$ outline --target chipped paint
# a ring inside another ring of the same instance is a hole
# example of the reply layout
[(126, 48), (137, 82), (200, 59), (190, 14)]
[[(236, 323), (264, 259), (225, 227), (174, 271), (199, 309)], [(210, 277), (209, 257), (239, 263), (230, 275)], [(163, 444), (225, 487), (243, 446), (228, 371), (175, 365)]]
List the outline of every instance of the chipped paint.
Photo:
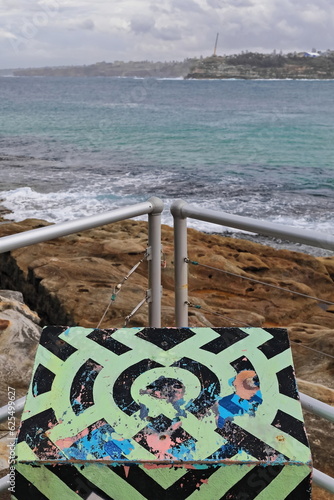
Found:
[[(268, 490), (268, 498), (283, 499), (297, 490), (300, 499), (309, 499), (311, 462), (293, 371), (292, 358), (285, 330), (253, 328), (205, 328), (159, 329), (145, 328), (96, 330), (80, 328), (54, 327), (43, 331), (18, 439), (18, 484), (22, 485), (22, 494), (16, 494), (17, 500), (26, 500), (26, 488), (35, 487), (47, 498), (66, 497), (64, 488), (81, 499), (84, 492), (111, 499), (113, 487), (121, 491), (119, 499), (137, 498), (133, 492), (137, 490), (140, 498), (173, 498), (182, 500), (196, 492), (204, 499), (241, 498), (245, 488), (258, 494)], [(53, 494), (46, 484), (52, 484)]]

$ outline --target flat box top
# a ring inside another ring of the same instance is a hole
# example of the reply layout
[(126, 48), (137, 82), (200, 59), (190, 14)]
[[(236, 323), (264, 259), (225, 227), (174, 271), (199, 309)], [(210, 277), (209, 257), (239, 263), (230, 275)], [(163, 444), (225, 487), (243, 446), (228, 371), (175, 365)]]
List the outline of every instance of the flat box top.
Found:
[(98, 330), (79, 327), (46, 327), (42, 333), (18, 438), (17, 453), (19, 462), (52, 463), (99, 461), (105, 463), (200, 464), (204, 467), (216, 464), (250, 463), (275, 464), (310, 464), (310, 454), (295, 380), (290, 347), (286, 330), (275, 328), (132, 328)]

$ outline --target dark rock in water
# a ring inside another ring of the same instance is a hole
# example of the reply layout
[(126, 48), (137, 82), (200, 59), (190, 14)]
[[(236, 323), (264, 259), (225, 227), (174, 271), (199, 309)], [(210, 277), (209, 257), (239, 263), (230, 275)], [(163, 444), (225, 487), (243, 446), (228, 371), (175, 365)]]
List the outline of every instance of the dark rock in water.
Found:
[(5, 221), (3, 216), (5, 215), (8, 215), (10, 212), (11, 211), (7, 209), (1, 205), (0, 206), (0, 223), (6, 222)]

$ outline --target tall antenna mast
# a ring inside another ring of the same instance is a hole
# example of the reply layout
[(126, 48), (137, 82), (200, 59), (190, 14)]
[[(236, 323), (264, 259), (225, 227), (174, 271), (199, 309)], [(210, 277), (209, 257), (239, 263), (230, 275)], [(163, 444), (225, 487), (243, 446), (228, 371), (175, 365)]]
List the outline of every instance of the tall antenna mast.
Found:
[(213, 55), (216, 56), (216, 52), (217, 46), (218, 41), (219, 33), (217, 33), (215, 44), (214, 51)]

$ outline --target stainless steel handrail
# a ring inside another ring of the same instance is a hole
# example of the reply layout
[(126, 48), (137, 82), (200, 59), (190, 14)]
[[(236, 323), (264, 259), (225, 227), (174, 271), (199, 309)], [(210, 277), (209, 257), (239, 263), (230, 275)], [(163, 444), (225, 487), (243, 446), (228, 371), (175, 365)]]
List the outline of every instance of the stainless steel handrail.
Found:
[(61, 223), (54, 224), (44, 227), (10, 235), (0, 238), (0, 253), (6, 252), (56, 238), (76, 233), (141, 215), (148, 214), (149, 220), (149, 237), (150, 253), (148, 261), (149, 267), (149, 283), (150, 289), (148, 305), (149, 309), (149, 322), (150, 326), (157, 327), (161, 327), (161, 216), (164, 206), (162, 201), (158, 198), (152, 197), (148, 201), (117, 209), (112, 211)]
[(306, 410), (316, 415), (329, 421), (334, 422), (334, 407), (309, 396), (303, 393), (299, 393), (300, 399), (302, 407)]
[(174, 217), (184, 219), (191, 218), (247, 231), (286, 239), (290, 241), (302, 243), (308, 245), (322, 248), (330, 250), (334, 250), (334, 236), (327, 234), (303, 229), (296, 227), (283, 225), (267, 221), (263, 221), (247, 217), (239, 216), (223, 212), (219, 212), (209, 209), (199, 208), (182, 200), (176, 200), (171, 206), (171, 211)]
[[(25, 396), (15, 400), (15, 414), (18, 414), (22, 413), (26, 399), (26, 397)], [(9, 415), (9, 407), (10, 406), (6, 405), (0, 408), (0, 423), (1, 423), (7, 420)]]
[(288, 240), (326, 249), (334, 250), (334, 236), (313, 231), (309, 231), (293, 227), (281, 225), (267, 221), (262, 221), (246, 217), (242, 217), (223, 212), (217, 212), (212, 210), (195, 207), (182, 200), (176, 200), (171, 206), (171, 212), (174, 218), (174, 255), (175, 277), (175, 304), (176, 326), (188, 326), (188, 289), (187, 266), (186, 259), (188, 258), (187, 251), (187, 218), (191, 218), (252, 232), (288, 239)]
[[(174, 259), (175, 293), (175, 318), (177, 327), (188, 327), (188, 266), (187, 261), (188, 257), (187, 244), (187, 218), (209, 222), (225, 226), (270, 236), (282, 238), (292, 241), (326, 249), (334, 250), (334, 236), (313, 231), (309, 231), (297, 228), (235, 215), (223, 212), (218, 212), (208, 209), (199, 208), (188, 203), (183, 200), (176, 200), (171, 206), (171, 210), (174, 220)], [(299, 392), (302, 406), (307, 410), (330, 421), (334, 422), (334, 408), (304, 394)], [(314, 469), (313, 479), (316, 484), (334, 493), (334, 479)]]
[[(11, 251), (20, 248), (71, 234), (98, 227), (115, 222), (138, 216), (148, 214), (149, 219), (148, 228), (148, 234), (149, 255), (148, 259), (149, 275), (149, 324), (154, 327), (161, 327), (161, 216), (164, 206), (162, 201), (158, 198), (152, 197), (148, 201), (130, 206), (117, 209), (109, 212), (65, 222), (15, 234), (0, 238), (0, 253)], [(15, 410), (17, 414), (22, 412), (26, 398), (23, 397), (15, 401)], [(8, 489), (10, 476), (8, 475), (0, 479), (0, 492)], [(0, 409), (0, 423), (8, 419), (8, 404)]]
[[(188, 217), (257, 233), (284, 238), (288, 240), (327, 249), (334, 250), (334, 236), (252, 219), (195, 207), (182, 200), (176, 200), (170, 208), (174, 218), (175, 276), (175, 304), (176, 326), (188, 326), (187, 285), (187, 221)], [(164, 205), (160, 199), (153, 197), (149, 201), (102, 214), (53, 225), (1, 238), (0, 243), (0, 253), (67, 235), (125, 219), (145, 214), (149, 214), (149, 244), (151, 248), (151, 272), (149, 278), (149, 283), (151, 287), (151, 303), (150, 326), (161, 326), (161, 276), (160, 272), (161, 246), (161, 213)], [(307, 410), (329, 420), (334, 421), (334, 408), (304, 394), (300, 393), (301, 405)], [(334, 479), (313, 468), (313, 479), (316, 484), (334, 493)], [(8, 486), (9, 475), (0, 479), (0, 491), (4, 491)], [(23, 409), (25, 398), (20, 398), (16, 403), (16, 409), (18, 413)], [(7, 418), (7, 406), (0, 408), (0, 422)]]

